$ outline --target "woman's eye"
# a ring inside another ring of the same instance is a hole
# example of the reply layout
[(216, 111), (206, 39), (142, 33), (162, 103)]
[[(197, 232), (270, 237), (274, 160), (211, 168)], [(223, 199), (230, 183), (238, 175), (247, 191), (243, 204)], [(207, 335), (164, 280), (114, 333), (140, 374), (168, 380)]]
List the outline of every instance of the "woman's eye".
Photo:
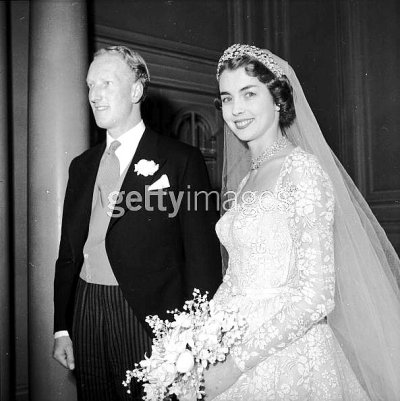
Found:
[(232, 99), (229, 97), (223, 97), (222, 99), (221, 97), (221, 102), (223, 103), (227, 103)]
[(256, 95), (254, 92), (246, 92), (245, 95), (246, 98), (250, 98)]

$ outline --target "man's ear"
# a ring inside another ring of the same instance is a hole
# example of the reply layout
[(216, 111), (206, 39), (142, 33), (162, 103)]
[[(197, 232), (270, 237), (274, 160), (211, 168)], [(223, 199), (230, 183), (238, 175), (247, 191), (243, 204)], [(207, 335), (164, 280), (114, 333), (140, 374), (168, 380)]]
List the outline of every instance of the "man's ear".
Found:
[(133, 103), (138, 103), (141, 99), (143, 95), (143, 85), (139, 80), (132, 84), (131, 93), (131, 98)]

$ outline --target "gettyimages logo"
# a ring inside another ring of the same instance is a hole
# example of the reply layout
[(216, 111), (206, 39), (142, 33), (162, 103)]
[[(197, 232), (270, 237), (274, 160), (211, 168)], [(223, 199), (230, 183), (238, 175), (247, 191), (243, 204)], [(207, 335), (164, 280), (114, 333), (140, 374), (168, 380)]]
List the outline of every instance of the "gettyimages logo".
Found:
[(110, 217), (122, 217), (127, 210), (132, 211), (146, 210), (152, 212), (156, 210), (162, 212), (167, 212), (168, 217), (172, 218), (176, 217), (180, 210), (191, 211), (197, 211), (220, 210), (227, 211), (232, 207), (239, 204), (245, 207), (251, 206), (257, 203), (263, 208), (265, 195), (271, 195), (271, 191), (265, 191), (260, 193), (251, 191), (246, 191), (239, 195), (233, 191), (229, 191), (225, 193), (222, 202), (220, 192), (215, 190), (209, 192), (192, 190), (189, 184), (186, 190), (176, 191), (162, 189), (150, 190), (146, 185), (144, 193), (136, 191), (112, 191), (108, 196), (107, 215)]

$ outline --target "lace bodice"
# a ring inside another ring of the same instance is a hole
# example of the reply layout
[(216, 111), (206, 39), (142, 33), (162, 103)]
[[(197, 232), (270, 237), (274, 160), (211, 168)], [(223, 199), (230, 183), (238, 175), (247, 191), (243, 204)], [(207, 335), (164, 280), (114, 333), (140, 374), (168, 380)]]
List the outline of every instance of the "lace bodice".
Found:
[(229, 254), (229, 264), (224, 280), (214, 299), (222, 304), (228, 302), (236, 302), (243, 314), (250, 318), (248, 332), (242, 344), (232, 349), (232, 354), (242, 370), (250, 369), (266, 358), (282, 350), (305, 334), (312, 326), (324, 319), (334, 306), (334, 291), (335, 285), (333, 243), (334, 196), (331, 183), (316, 158), (299, 148), (295, 148), (286, 158), (281, 169), (275, 188), (269, 191), (239, 194), (247, 179), (246, 176), (238, 190), (239, 197), (219, 221), (216, 228), (219, 237)]

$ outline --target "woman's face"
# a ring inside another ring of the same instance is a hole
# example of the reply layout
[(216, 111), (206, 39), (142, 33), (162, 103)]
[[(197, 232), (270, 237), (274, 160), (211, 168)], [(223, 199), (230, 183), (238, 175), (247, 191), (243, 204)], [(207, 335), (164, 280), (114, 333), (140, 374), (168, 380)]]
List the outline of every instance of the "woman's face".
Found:
[(279, 117), (279, 113), (274, 102), (269, 90), (266, 85), (259, 81), (257, 77), (248, 76), (243, 66), (235, 70), (224, 70), (221, 75), (219, 81), (219, 87), (222, 105), (222, 109), (223, 117), (228, 126), (239, 139), (246, 142), (259, 142), (262, 146), (268, 135), (274, 128), (278, 129)]

